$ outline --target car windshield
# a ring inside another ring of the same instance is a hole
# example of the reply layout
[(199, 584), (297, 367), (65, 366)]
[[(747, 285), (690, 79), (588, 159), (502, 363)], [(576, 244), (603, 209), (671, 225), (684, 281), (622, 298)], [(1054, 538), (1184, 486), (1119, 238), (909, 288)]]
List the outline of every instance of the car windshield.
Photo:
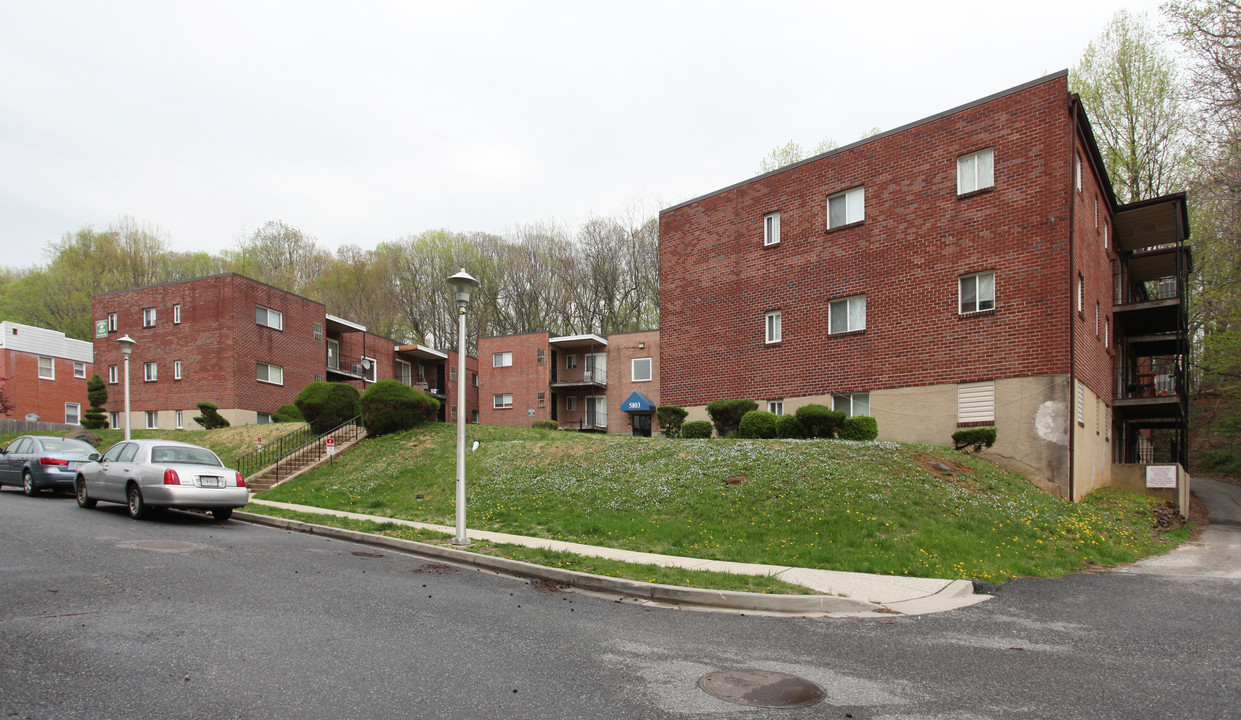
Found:
[(52, 452), (60, 452), (90, 454), (96, 451), (94, 447), (83, 441), (66, 438), (44, 438), (41, 442), (45, 451)]
[(223, 463), (210, 451), (202, 448), (171, 446), (156, 446), (151, 449), (151, 462), (162, 464), (197, 464), (220, 467)]

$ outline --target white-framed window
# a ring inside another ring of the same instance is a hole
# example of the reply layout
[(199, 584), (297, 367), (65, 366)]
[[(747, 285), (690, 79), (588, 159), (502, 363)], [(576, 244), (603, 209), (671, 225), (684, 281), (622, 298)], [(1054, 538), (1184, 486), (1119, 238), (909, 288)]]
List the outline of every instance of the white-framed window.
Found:
[(270, 413), (256, 412), (256, 418), (257, 424), (268, 424), (272, 423), (272, 417)]
[(182, 361), (178, 360), (174, 362), (174, 380), (182, 380)]
[(479, 387), (479, 377), (477, 373), (472, 373), (471, 380), (473, 387)]
[(83, 362), (74, 361), (74, 378), (86, 378), (86, 364)]
[(866, 295), (860, 295), (834, 300), (829, 303), (829, 334), (835, 334), (864, 330), (866, 326)]
[(152, 327), (156, 325), (157, 312), (155, 308), (145, 308), (143, 311), (143, 327)]
[(312, 335), (314, 342), (318, 343), (322, 341), (323, 337), (323, 325), (320, 323), (312, 323)]
[(183, 429), (183, 411), (177, 410), (175, 413), (175, 429)]
[(565, 400), (566, 405), (565, 407), (566, 411), (576, 411), (578, 408), (578, 400), (577, 396), (567, 396)]
[(958, 423), (991, 423), (995, 421), (995, 381), (978, 382), (958, 384)]
[(537, 407), (541, 408), (545, 407), (546, 399), (546, 395), (545, 391), (537, 391)]
[(566, 356), (566, 360), (565, 369), (574, 369), (578, 367), (578, 358), (576, 354), (568, 354)]
[(256, 379), (261, 382), (265, 382), (278, 385), (283, 385), (283, 368), (279, 366), (260, 362), (256, 364)]
[(55, 380), (55, 367), (54, 358), (46, 356), (38, 356), (38, 377), (42, 379)]
[(451, 420), (455, 420), (457, 417), (458, 406), (454, 404), (450, 406), (451, 408)]
[(80, 424), (81, 408), (79, 403), (65, 402), (65, 418), (64, 422), (67, 424), (76, 425)]
[(181, 324), (181, 304), (173, 304), (173, 324)]
[(765, 343), (770, 344), (781, 342), (782, 336), (782, 320), (780, 311), (772, 311), (765, 314)]
[(780, 212), (773, 212), (764, 216), (764, 246), (776, 245), (780, 242)]
[(1076, 293), (1076, 308), (1079, 313), (1083, 312), (1084, 304), (1083, 306), (1084, 298), (1084, 276), (1079, 272)]
[(411, 365), (409, 362), (397, 359), (395, 362), (395, 371), (396, 379), (403, 384), (407, 385), (412, 385), (412, 376)]
[(1110, 338), (1111, 334), (1110, 317), (1104, 317), (1104, 331), (1103, 338), (1105, 349), (1110, 348)]
[(493, 367), (508, 367), (512, 366), (512, 352), (498, 352), (493, 354)]
[(283, 326), (283, 316), (282, 312), (262, 306), (256, 306), (256, 324), (266, 326), (278, 330), (282, 330)]
[(377, 378), (377, 360), (372, 357), (363, 356), (361, 357), (363, 368), (363, 379), (368, 382), (375, 382)]
[(986, 271), (962, 276), (959, 280), (959, 308), (961, 314), (965, 314), (994, 309), (994, 290), (995, 278), (994, 271)]
[(479, 424), (479, 411), (476, 409), (471, 411), (471, 422), (475, 424)]
[(450, 365), (449, 370), (450, 377), (450, 381), (456, 382), (457, 378), (457, 367)]
[(158, 413), (155, 411), (146, 411), (145, 413), (146, 429), (158, 429)]
[(827, 200), (828, 230), (834, 228), (862, 221), (865, 217), (865, 186), (860, 186), (829, 196)]
[(500, 409), (511, 408), (513, 405), (513, 398), (511, 393), (493, 394), (493, 408)]
[(419, 380), (426, 380), (426, 374), (425, 367), (420, 363), (417, 367), (417, 376)]
[(144, 381), (157, 381), (157, 363), (153, 362), (144, 363)]
[(1080, 154), (1075, 153), (1074, 158), (1074, 175), (1075, 187), (1078, 192), (1081, 192), (1083, 188), (1082, 175), (1082, 162)]
[(631, 378), (633, 382), (644, 382), (652, 380), (652, 358), (634, 358), (631, 362)]
[(767, 403), (767, 411), (777, 415), (783, 415), (783, 400), (769, 400)]
[(842, 393), (833, 395), (833, 409), (836, 411), (845, 412), (847, 416), (864, 415), (870, 415), (870, 405), (869, 392), (861, 393)]
[(109, 423), (111, 428), (116, 429), (120, 427), (120, 412), (109, 412)]
[(117, 365), (110, 365), (108, 368), (108, 384), (117, 384), (119, 381), (119, 369)]
[(1105, 219), (1103, 227), (1103, 245), (1105, 250), (1110, 249), (1110, 223)]
[(115, 332), (117, 329), (117, 313), (113, 312), (107, 315), (108, 329), (109, 332)]
[(957, 171), (958, 195), (964, 194), (990, 187), (994, 185), (994, 153), (993, 148), (988, 148), (961, 156), (957, 160)]
[(540, 365), (544, 364), (545, 360), (545, 348), (539, 348), (536, 350), (537, 360), (537, 364)]

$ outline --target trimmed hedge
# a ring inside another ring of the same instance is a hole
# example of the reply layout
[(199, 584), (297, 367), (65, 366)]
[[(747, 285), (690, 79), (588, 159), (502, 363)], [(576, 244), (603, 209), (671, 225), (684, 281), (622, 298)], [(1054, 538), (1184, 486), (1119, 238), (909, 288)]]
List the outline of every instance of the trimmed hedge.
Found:
[(104, 408), (108, 398), (107, 388), (98, 374), (93, 374), (87, 385), (87, 395), (90, 405), (83, 415), (80, 423), (83, 428), (92, 429), (105, 429), (109, 427), (109, 421)]
[(678, 406), (666, 405), (657, 407), (656, 412), (657, 419), (662, 435), (667, 438), (677, 438), (684, 420), (688, 413), (685, 409)]
[(838, 434), (841, 439), (859, 441), (868, 441), (873, 440), (877, 437), (878, 431), (877, 421), (873, 416), (858, 415), (849, 417), (843, 421)]
[(992, 427), (964, 428), (953, 433), (952, 437), (956, 451), (979, 452), (984, 446), (990, 448), (996, 440), (996, 428)]
[(273, 422), (305, 422), (301, 412), (296, 405), (282, 405), (271, 417)]
[(193, 418), (193, 420), (205, 429), (209, 430), (222, 428), (231, 426), (229, 421), (218, 414), (218, 406), (210, 402), (205, 401), (196, 403), (201, 415)]
[(344, 383), (331, 383), (323, 381), (309, 383), (298, 395), (294, 402), (306, 421), (316, 433), (326, 432), (359, 415), (362, 411), (360, 396), (356, 388)]
[(741, 419), (737, 433), (738, 437), (763, 439), (776, 438), (777, 432), (778, 416), (771, 412), (759, 410), (753, 410), (745, 414)]
[(743, 399), (726, 399), (709, 402), (706, 409), (717, 434), (723, 437), (737, 433), (742, 417), (748, 412), (757, 410), (758, 405), (755, 401)]
[(360, 397), (364, 425), (369, 436), (373, 437), (412, 428), (435, 417), (440, 405), (438, 400), (395, 379), (384, 379), (370, 385)]
[(832, 438), (847, 416), (843, 411), (835, 411), (823, 405), (809, 404), (796, 409), (796, 416), (807, 438)]
[(553, 430), (559, 430), (559, 425), (558, 421), (542, 419), (540, 420), (536, 420), (532, 422), (532, 426), (534, 429)]
[(806, 437), (800, 422), (795, 415), (782, 415), (777, 418), (776, 437), (784, 439), (796, 439)]
[(686, 422), (681, 425), (679, 434), (679, 438), (684, 439), (703, 439), (710, 438), (712, 434), (712, 423), (704, 420)]

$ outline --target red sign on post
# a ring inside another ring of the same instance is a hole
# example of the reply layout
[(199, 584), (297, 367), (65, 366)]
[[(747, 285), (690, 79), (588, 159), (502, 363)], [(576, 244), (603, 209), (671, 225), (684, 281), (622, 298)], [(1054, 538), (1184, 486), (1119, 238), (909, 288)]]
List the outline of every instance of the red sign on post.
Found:
[(334, 439), (329, 437), (325, 439), (327, 453), (329, 456), (334, 454), (335, 444)]
[(257, 439), (257, 450), (260, 451), (263, 449), (263, 442), (261, 437), (260, 437), (258, 438)]

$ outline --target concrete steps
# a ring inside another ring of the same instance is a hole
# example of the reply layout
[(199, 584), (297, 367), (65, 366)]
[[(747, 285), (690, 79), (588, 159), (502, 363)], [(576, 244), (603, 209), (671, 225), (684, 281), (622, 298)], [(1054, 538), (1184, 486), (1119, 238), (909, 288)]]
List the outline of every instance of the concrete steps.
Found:
[[(246, 479), (247, 486), (251, 493), (263, 492), (329, 462), (330, 457), (323, 448), (324, 438), (320, 438), (316, 443), (310, 444), (280, 459), (274, 464), (263, 469)], [(340, 455), (352, 448), (364, 436), (359, 435), (355, 440), (346, 439), (357, 432), (351, 429), (342, 429), (328, 436), (335, 440), (335, 455)]]

